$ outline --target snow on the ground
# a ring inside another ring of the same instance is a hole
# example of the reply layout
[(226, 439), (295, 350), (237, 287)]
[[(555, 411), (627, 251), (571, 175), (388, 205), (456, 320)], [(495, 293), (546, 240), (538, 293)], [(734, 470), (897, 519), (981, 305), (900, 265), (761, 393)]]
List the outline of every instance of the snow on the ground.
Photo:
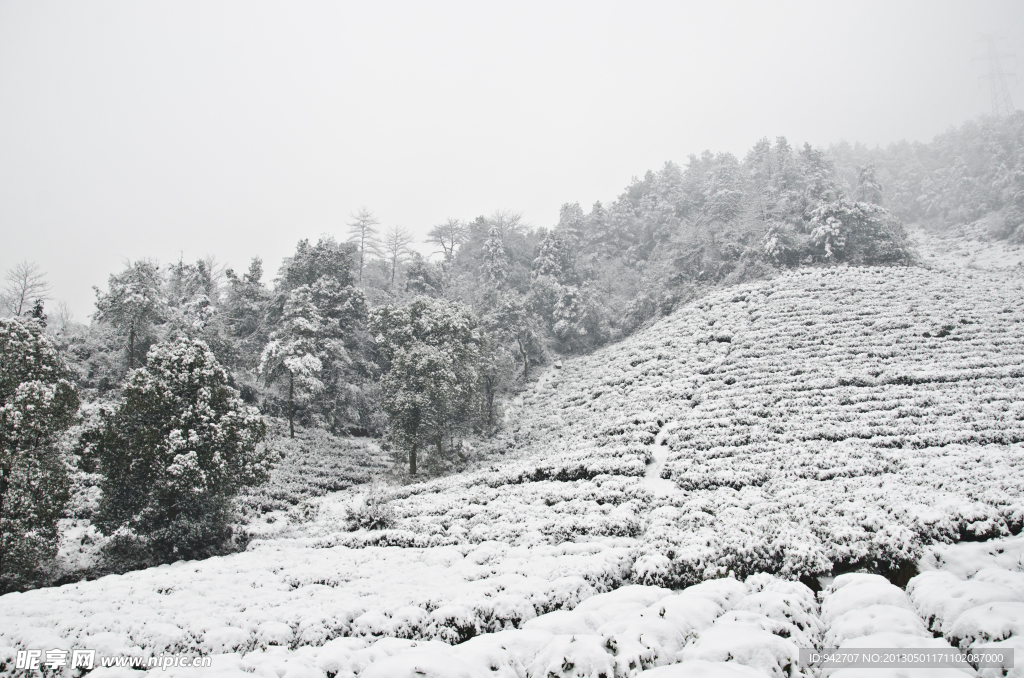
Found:
[(401, 488), (390, 492), (399, 523), (390, 531), (347, 533), (345, 497), (325, 500), (318, 519), (303, 528), (306, 535), (326, 545), (388, 544), (426, 546), (495, 540), (516, 544), (624, 537), (639, 538), (641, 554), (634, 570), (634, 581), (676, 587), (730, 573), (826, 574), (835, 564), (893, 567), (918, 558), (929, 543), (1004, 536), (1021, 528), (1024, 516), (1024, 278), (1009, 273), (911, 268), (803, 270), (769, 281), (735, 287), (710, 296), (625, 341), (551, 371), (543, 387), (529, 391), (502, 436), (516, 454), (487, 469)]
[[(0, 658), (27, 647), (90, 647), (120, 653), (188, 652), (214, 655), (225, 675), (297, 676), (416, 675), (457, 676), (710, 675), (801, 675), (794, 648), (832, 642), (849, 648), (882, 641), (901, 646), (1018, 643), (1021, 539), (1007, 537), (1024, 525), (1024, 280), (1011, 271), (840, 268), (799, 272), (715, 293), (618, 345), (570, 361), (526, 394), (503, 435), (514, 454), (484, 470), (388, 490), (397, 523), (388, 530), (347, 532), (348, 492), (320, 498), (317, 517), (293, 530), (296, 537), (256, 540), (246, 553), (0, 597)], [(836, 576), (820, 599), (789, 579), (850, 567), (894, 567), (922, 557), (921, 572), (905, 592), (881, 577), (862, 574)], [(965, 539), (998, 541), (929, 547)]]
[[(949, 571), (928, 570), (910, 580), (906, 592), (876, 574), (850, 573), (838, 576), (817, 596), (803, 584), (760, 573), (741, 582), (731, 578), (712, 580), (677, 591), (652, 586), (626, 585), (601, 594), (593, 587), (574, 587), (561, 608), (506, 627), (481, 625), (468, 610), (442, 604), (428, 618), (443, 618), (468, 639), (451, 635), (396, 637), (381, 631), (381, 621), (413, 628), (424, 610), (411, 606), (389, 609), (386, 605), (358, 614), (361, 609), (384, 601), (368, 593), (334, 619), (347, 619), (347, 631), (337, 627), (317, 643), (296, 636), (296, 630), (310, 627), (301, 617), (304, 606), (337, 613), (343, 608), (316, 585), (298, 595), (290, 607), (281, 594), (273, 621), (265, 604), (248, 616), (246, 604), (258, 599), (237, 600), (237, 593), (252, 585), (253, 577), (238, 577), (239, 587), (208, 603), (194, 597), (176, 598), (170, 590), (163, 605), (149, 597), (146, 587), (157, 582), (135, 574), (117, 578), (132, 596), (88, 600), (88, 608), (71, 614), (89, 621), (74, 640), (67, 638), (68, 618), (54, 609), (36, 619), (56, 621), (49, 629), (37, 623), (11, 647), (12, 633), (0, 634), (0, 671), (9, 674), (16, 647), (97, 647), (101, 652), (146, 656), (174, 651), (211, 656), (210, 668), (151, 669), (150, 674), (176, 678), (215, 676), (278, 678), (421, 678), (601, 678), (636, 676), (774, 677), (931, 676), (942, 678), (1021, 676), (1022, 670), (993, 668), (820, 669), (799, 663), (799, 648), (972, 650), (1024, 648), (1024, 607), (1014, 589), (1024, 573), (989, 567), (964, 580)], [(415, 559), (422, 577), (437, 586), (468, 586), (451, 581), (466, 576), (479, 560), (497, 564), (496, 552), (451, 554), (453, 574), (432, 569), (428, 558)], [(13, 597), (21, 605), (34, 596), (38, 605), (70, 602), (75, 596), (59, 601), (51, 591)], [(100, 667), (91, 678), (126, 678), (140, 673)], [(491, 585), (515, 569), (531, 569), (536, 555), (514, 567), (510, 557)], [(376, 567), (392, 566), (397, 550), (377, 552)], [(171, 570), (186, 568), (204, 579), (204, 572), (193, 562)], [(547, 552), (547, 558), (564, 559), (575, 554)], [(211, 618), (227, 607), (236, 608), (220, 620)], [(147, 608), (162, 621), (145, 620), (143, 610)], [(19, 619), (0, 616), (1, 628)], [(553, 560), (536, 566), (550, 571)], [(1006, 542), (1017, 546), (1024, 536)], [(601, 552), (591, 547), (590, 558)], [(492, 594), (503, 587), (487, 587)]]
[(926, 231), (920, 228), (909, 228), (910, 235), (915, 244), (922, 264), (945, 269), (968, 268), (984, 270), (1009, 270), (1014, 269), (1024, 274), (1024, 246), (992, 237), (990, 233), (994, 225), (987, 218), (973, 224), (963, 225), (945, 232)]
[(661, 427), (656, 435), (651, 447), (651, 457), (644, 474), (644, 485), (655, 495), (669, 495), (677, 491), (677, 485), (669, 479), (662, 476), (668, 457), (668, 451), (666, 439), (669, 432), (678, 426), (679, 422), (672, 422)]
[(488, 543), (460, 549), (452, 547), (428, 549), (372, 548), (355, 550), (342, 547), (315, 549), (283, 541), (231, 556), (176, 564), (76, 584), (0, 596), (0, 646), (27, 647), (53, 644), (57, 647), (98, 645), (113, 651), (225, 653), (269, 646), (313, 646), (339, 636), (388, 636), (458, 642), (478, 633), (518, 627), (539, 614), (573, 605), (597, 592), (609, 590), (628, 581), (631, 560), (628, 549), (598, 543), (512, 548), (505, 544)]

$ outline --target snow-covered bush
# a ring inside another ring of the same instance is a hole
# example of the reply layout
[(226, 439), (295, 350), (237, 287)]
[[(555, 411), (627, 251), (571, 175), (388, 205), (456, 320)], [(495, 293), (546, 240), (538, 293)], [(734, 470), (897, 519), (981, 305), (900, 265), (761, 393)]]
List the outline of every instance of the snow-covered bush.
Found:
[(385, 490), (379, 486), (373, 485), (362, 496), (353, 501), (347, 510), (348, 529), (353, 531), (361, 529), (374, 530), (388, 529), (395, 524), (395, 514), (388, 502), (388, 497)]
[(0, 593), (43, 582), (50, 575), (59, 540), (58, 524), (69, 496), (69, 481), (66, 467), (57, 444), (58, 435), (71, 425), (79, 405), (78, 397), (67, 368), (52, 340), (46, 335), (41, 324), (32, 319), (0, 319)]
[(204, 342), (183, 338), (151, 347), (146, 366), (131, 371), (122, 390), (122, 400), (113, 411), (105, 413), (96, 429), (86, 434), (104, 479), (96, 524), (111, 537), (106, 547), (114, 569), (213, 555), (230, 547), (233, 500), (240, 488), (265, 482), (272, 459), (262, 443), (267, 428), (257, 410), (245, 406), (228, 383), (228, 376)]

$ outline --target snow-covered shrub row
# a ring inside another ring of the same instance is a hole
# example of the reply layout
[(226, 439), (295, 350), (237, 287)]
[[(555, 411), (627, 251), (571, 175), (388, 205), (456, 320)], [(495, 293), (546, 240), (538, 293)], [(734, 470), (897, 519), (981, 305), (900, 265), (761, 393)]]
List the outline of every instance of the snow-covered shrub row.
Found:
[[(970, 545), (952, 558), (949, 569), (926, 571), (910, 580), (906, 589), (918, 613), (932, 632), (953, 646), (976, 651), (1015, 650), (1017, 668), (1008, 671), (1010, 676), (1024, 675), (1019, 659), (1024, 653), (1024, 574), (1020, 558), (1024, 545), (1024, 538), (995, 541), (986, 550), (980, 545)], [(985, 678), (995, 678), (1007, 675), (1008, 667), (985, 667), (978, 672)], [(1007, 562), (1001, 555), (1016, 555), (1016, 562)], [(930, 559), (926, 558), (921, 564), (930, 566)]]
[(964, 580), (947, 571), (925, 572), (912, 579), (908, 585), (908, 590), (918, 610), (931, 629), (964, 648), (983, 642), (1003, 640), (1011, 636), (1021, 636), (1024, 631), (1024, 573), (995, 568), (985, 568), (976, 573), (971, 579)]
[(666, 441), (671, 449), (664, 473), (691, 491), (675, 524), (660, 533), (659, 553), (686, 554), (672, 559), (676, 580), (695, 581), (711, 570), (801, 572), (836, 563), (863, 564), (883, 569), (919, 557), (922, 543), (985, 538), (1019, 532), (1024, 460), (1024, 335), (1021, 279), (968, 273), (943, 274), (917, 269), (852, 269), (799, 274), (749, 289), (743, 302), (712, 299), (706, 302), (733, 331), (728, 358), (716, 367), (714, 379), (697, 391), (698, 405), (687, 410)]
[[(799, 271), (774, 280), (736, 287), (705, 298), (625, 341), (554, 369), (512, 407), (501, 443), (510, 453), (490, 469), (413, 485), (391, 492), (397, 523), (390, 532), (347, 534), (340, 525), (341, 510), (325, 507), (323, 518), (307, 528), (327, 545), (444, 544), (498, 540), (519, 544), (637, 535), (642, 549), (633, 574), (635, 582), (678, 587), (713, 577), (771, 571), (788, 577), (828, 573), (837, 564), (893, 571), (918, 558), (927, 543), (992, 538), (1020, 531), (1024, 508), (1024, 284), (1018, 275), (964, 271), (950, 273), (911, 268), (847, 269)], [(659, 442), (669, 454), (661, 475), (675, 482), (678, 492), (659, 495), (642, 477)]]
[(391, 530), (349, 533), (344, 531), (347, 506), (344, 502), (324, 503), (316, 522), (304, 527), (304, 534), (318, 537), (322, 546), (341, 544), (354, 547), (384, 544), (428, 546), (469, 542), (500, 541), (512, 544), (558, 543), (600, 537), (636, 537), (643, 531), (645, 506), (650, 496), (638, 478), (603, 475), (590, 480), (560, 482), (548, 481), (493, 487), (482, 485), (467, 487), (456, 493), (452, 490), (417, 494), (402, 500), (394, 497), (389, 503), (400, 526)]
[[(880, 575), (861, 573), (849, 573), (838, 576), (822, 594), (821, 621), (827, 628), (821, 646), (827, 648), (855, 649), (860, 648), (906, 648), (953, 649), (945, 639), (933, 637), (928, 631), (905, 592)], [(822, 671), (823, 678), (851, 678), (870, 675), (925, 675), (936, 678), (962, 678), (966, 675), (964, 671), (952, 668), (906, 669), (826, 669)]]
[(369, 439), (361, 438), (352, 439), (340, 438), (320, 429), (299, 430), (297, 438), (287, 438), (287, 433), (279, 424), (268, 442), (269, 446), (280, 455), (271, 473), (269, 482), (256, 488), (249, 489), (239, 496), (238, 504), (243, 516), (251, 520), (272, 512), (291, 511), (307, 500), (369, 481), (374, 474), (385, 467), (384, 458)]
[(306, 548), (298, 541), (284, 539), (255, 546), (246, 552), (202, 561), (190, 561), (58, 587), (0, 596), (0, 647), (31, 648), (93, 648), (102, 653), (152, 655), (168, 652), (203, 653), (246, 652), (272, 645), (288, 647), (323, 644), (334, 638), (351, 636), (435, 639), (451, 644), (481, 633), (521, 627), (528, 620), (556, 609), (571, 608), (592, 595), (627, 584), (632, 560), (629, 549), (597, 543), (514, 548), (494, 541), (471, 547), (423, 549), (379, 548)]
[[(427, 625), (443, 617), (464, 633), (425, 639), (406, 633), (361, 633), (313, 641), (296, 639), (296, 620), (285, 617), (250, 622), (240, 614), (230, 620), (232, 625), (219, 628), (209, 619), (196, 649), (179, 640), (197, 629), (183, 630), (171, 618), (161, 623), (139, 618), (130, 623), (121, 652), (147, 653), (139, 640), (161, 637), (161, 648), (213, 655), (210, 669), (172, 669), (160, 673), (168, 678), (209, 675), (307, 676), (311, 678), (360, 678), (420, 676), (475, 678), (490, 676), (497, 678), (624, 678), (630, 676), (742, 676), (792, 678), (809, 675), (798, 663), (798, 648), (819, 646), (822, 628), (814, 595), (806, 586), (760, 574), (742, 583), (732, 578), (710, 581), (676, 592), (657, 587), (633, 585), (566, 603), (565, 609), (549, 612), (491, 632), (480, 632), (450, 604), (427, 614)], [(116, 641), (109, 633), (50, 640), (58, 647), (104, 642), (111, 648)], [(415, 607), (402, 607), (389, 616), (407, 630), (423, 622)], [(93, 626), (113, 623), (92, 600)], [(0, 649), (0, 663), (10, 660), (19, 645)], [(372, 613), (366, 612), (349, 622), (353, 626)], [(310, 605), (320, 596), (306, 595), (301, 597)], [(378, 611), (376, 620), (382, 624), (386, 616)], [(466, 558), (485, 559), (474, 552)], [(28, 642), (40, 642), (38, 635)]]

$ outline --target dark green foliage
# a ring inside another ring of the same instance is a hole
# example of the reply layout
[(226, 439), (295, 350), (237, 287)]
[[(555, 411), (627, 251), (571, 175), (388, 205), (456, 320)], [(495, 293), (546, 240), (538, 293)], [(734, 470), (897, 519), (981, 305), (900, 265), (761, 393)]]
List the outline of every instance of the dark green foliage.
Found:
[(369, 359), (365, 326), (367, 304), (362, 289), (357, 287), (352, 245), (341, 245), (329, 238), (323, 238), (314, 245), (305, 240), (300, 242), (295, 255), (284, 263), (276, 289), (270, 322), (271, 333), (261, 355), (260, 370), (267, 383), (277, 385), (278, 389), (267, 401), (270, 411), (307, 425), (325, 426), (335, 432), (351, 429), (376, 429), (380, 424), (376, 411), (375, 364)]
[(126, 359), (126, 367), (130, 370), (143, 359), (154, 337), (154, 325), (163, 319), (166, 309), (166, 301), (162, 292), (163, 280), (156, 263), (149, 260), (141, 260), (129, 265), (122, 273), (109, 276), (107, 293), (95, 288), (97, 313), (95, 319), (113, 327), (123, 339)]
[(30, 319), (0, 319), (0, 593), (45, 582), (58, 545), (57, 523), (68, 499), (68, 476), (64, 461), (56, 447), (56, 437), (72, 424), (80, 403), (69, 373), (54, 344), (44, 333), (40, 322)]
[(213, 555), (231, 548), (232, 499), (243, 488), (265, 481), (272, 461), (262, 442), (267, 428), (256, 410), (244, 406), (235, 390), (228, 386), (228, 376), (204, 342), (184, 338), (154, 346), (149, 352), (146, 366), (130, 373), (122, 390), (122, 402), (102, 415), (94, 428), (83, 435), (83, 454), (94, 457), (104, 477), (97, 526), (112, 538), (107, 553), (116, 569)]
[(418, 455), (425, 453), (425, 465), (431, 472), (447, 468), (457, 451), (454, 437), (470, 423), (472, 404), (479, 378), (478, 365), (481, 339), (476, 320), (464, 305), (446, 300), (418, 297), (405, 306), (388, 306), (375, 310), (371, 315), (369, 325), (374, 337), (383, 372), (381, 380), (382, 405), (389, 418), (389, 434), (402, 452), (408, 454), (410, 475), (418, 472)]

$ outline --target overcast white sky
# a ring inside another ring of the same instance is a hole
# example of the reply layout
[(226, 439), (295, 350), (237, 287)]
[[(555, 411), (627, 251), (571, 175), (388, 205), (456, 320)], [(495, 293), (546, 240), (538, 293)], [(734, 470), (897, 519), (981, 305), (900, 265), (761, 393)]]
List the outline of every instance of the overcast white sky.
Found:
[[(331, 233), (344, 240), (347, 215), (365, 204), (387, 225), (403, 225), (419, 235), (448, 216), (469, 219), (500, 207), (521, 210), (533, 225), (553, 225), (562, 202), (611, 202), (634, 176), (707, 149), (744, 153), (759, 137), (785, 135), (794, 143), (923, 141), (989, 109), (978, 35), (997, 32), (1008, 38), (1002, 47), (1020, 58), (1005, 64), (1024, 78), (1024, 3), (1015, 1), (923, 2), (555, 2), (225, 2), (7, 2), (0, 2), (0, 271), (25, 258), (39, 263), (48, 273), (56, 298), (68, 301), (81, 321), (92, 313), (92, 290), (131, 258), (192, 259), (211, 253), (239, 270), (261, 255), (270, 278), (299, 239)], [(1012, 90), (1017, 108), (1024, 104), (1024, 86)]]

